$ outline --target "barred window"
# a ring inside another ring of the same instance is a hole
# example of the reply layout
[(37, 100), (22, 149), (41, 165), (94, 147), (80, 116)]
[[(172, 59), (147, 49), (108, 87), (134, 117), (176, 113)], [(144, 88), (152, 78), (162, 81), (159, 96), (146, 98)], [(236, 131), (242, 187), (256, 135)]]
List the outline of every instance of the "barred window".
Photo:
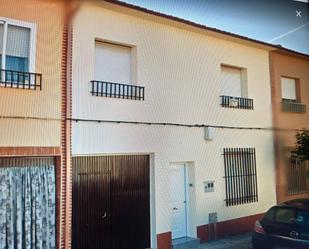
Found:
[(286, 167), (287, 189), (287, 193), (290, 195), (294, 195), (298, 194), (307, 193), (309, 190), (309, 161), (291, 161), (291, 155), (292, 151), (296, 148), (292, 147), (286, 147), (285, 149), (284, 147), (285, 155)]
[(256, 202), (258, 201), (257, 177), (256, 166), (256, 157), (255, 148), (225, 148), (224, 151), (225, 178), (226, 192), (226, 206), (231, 206), (249, 203)]

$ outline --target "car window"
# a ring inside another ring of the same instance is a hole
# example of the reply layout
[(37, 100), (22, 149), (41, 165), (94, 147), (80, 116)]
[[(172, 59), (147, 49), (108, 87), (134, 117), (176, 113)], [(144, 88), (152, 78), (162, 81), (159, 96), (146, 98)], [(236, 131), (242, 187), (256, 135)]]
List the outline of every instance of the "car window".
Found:
[(309, 227), (309, 211), (298, 211), (296, 217), (296, 223), (300, 225), (304, 225)]
[(277, 208), (275, 214), (275, 221), (281, 223), (289, 224), (293, 224), (295, 222), (296, 216), (296, 210), (289, 208)]
[(264, 219), (268, 221), (273, 221), (274, 220), (275, 208), (271, 208), (264, 216)]

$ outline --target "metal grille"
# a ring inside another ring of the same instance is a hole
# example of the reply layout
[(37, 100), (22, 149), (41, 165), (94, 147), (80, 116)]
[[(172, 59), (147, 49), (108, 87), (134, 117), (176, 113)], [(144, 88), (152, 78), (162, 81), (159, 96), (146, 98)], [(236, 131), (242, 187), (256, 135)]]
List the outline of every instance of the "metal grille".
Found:
[(254, 202), (258, 202), (257, 176), (256, 167), (256, 157), (255, 148), (225, 148), (224, 151), (225, 178), (226, 192), (226, 206), (231, 206)]
[(253, 103), (253, 99), (236, 97), (228, 96), (220, 96), (221, 100), (221, 106), (224, 107), (230, 108), (245, 109), (253, 109), (254, 107)]
[(98, 96), (116, 98), (128, 99), (137, 100), (144, 100), (144, 87), (139, 86), (122, 84), (109, 82), (97, 81), (94, 80), (90, 82), (92, 86), (91, 93), (94, 96)]
[(25, 72), (9, 70), (6, 70), (0, 69), (0, 85), (1, 87), (22, 89), (35, 90), (38, 88), (42, 91), (42, 74)]
[(282, 106), (282, 111), (285, 112), (301, 113), (305, 113), (306, 111), (306, 105), (301, 103), (298, 103), (294, 101), (290, 101), (286, 99), (283, 100), (281, 104)]
[(288, 184), (288, 194), (291, 195), (299, 194), (308, 192), (309, 190), (309, 161), (303, 161), (305, 162), (295, 163), (290, 163), (288, 166), (287, 172)]

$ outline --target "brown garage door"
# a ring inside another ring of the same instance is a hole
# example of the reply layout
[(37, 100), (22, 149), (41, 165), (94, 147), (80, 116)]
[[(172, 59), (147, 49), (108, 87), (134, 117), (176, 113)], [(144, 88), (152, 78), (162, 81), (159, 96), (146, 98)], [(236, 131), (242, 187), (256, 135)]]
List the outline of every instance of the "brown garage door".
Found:
[(150, 223), (149, 156), (147, 155), (125, 155), (121, 156), (99, 156), (73, 157), (73, 249), (142, 249), (150, 247)]

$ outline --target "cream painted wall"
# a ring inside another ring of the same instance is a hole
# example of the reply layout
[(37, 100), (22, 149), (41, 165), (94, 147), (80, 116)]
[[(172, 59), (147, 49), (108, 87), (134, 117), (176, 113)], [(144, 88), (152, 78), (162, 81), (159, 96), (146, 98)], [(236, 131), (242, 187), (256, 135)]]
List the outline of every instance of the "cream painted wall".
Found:
[[(73, 118), (183, 123), (194, 124), (208, 124), (256, 127), (271, 127), (271, 109), (268, 52), (263, 50), (188, 31), (113, 11), (94, 4), (84, 4), (74, 22), (73, 47)], [(73, 122), (72, 129), (72, 155), (93, 154), (147, 153), (154, 153), (155, 187), (156, 233), (162, 233), (171, 230), (170, 218), (171, 214), (169, 188), (169, 166), (171, 162), (190, 162), (189, 167), (194, 167), (194, 187), (195, 198), (190, 199), (196, 212), (190, 216), (194, 225), (190, 226), (190, 236), (196, 236), (196, 226), (208, 223), (208, 213), (217, 211), (219, 221), (265, 212), (267, 208), (275, 203), (275, 189), (272, 132), (268, 131), (215, 129), (213, 141), (204, 141), (204, 129), (178, 127), (80, 122)], [(145, 101), (134, 101), (90, 96), (90, 80), (93, 80), (95, 39), (105, 40), (133, 46), (135, 51), (137, 85), (145, 86)], [(227, 147), (256, 147), (259, 202), (227, 208), (224, 201), (225, 195), (223, 151)], [(255, 110), (237, 110), (220, 107), (220, 69), (222, 63), (247, 69), (248, 85), (248, 97), (254, 99)], [(215, 180), (215, 193), (203, 193), (203, 184), (205, 180)]]
[[(24, 117), (30, 117), (54, 119), (61, 119), (61, 71), (62, 49), (63, 25), (62, 21), (63, 17), (63, 1), (41, 0), (12, 0), (8, 1), (4, 0), (0, 0), (0, 17), (10, 18), (14, 20), (28, 22), (36, 25), (36, 49), (30, 52), (35, 53), (35, 73), (42, 73), (42, 91), (38, 90), (34, 91), (18, 89), (13, 89), (0, 87), (0, 116), (9, 117), (15, 116)], [(0, 118), (0, 146), (60, 146), (60, 121), (49, 121), (13, 119), (7, 119)]]

